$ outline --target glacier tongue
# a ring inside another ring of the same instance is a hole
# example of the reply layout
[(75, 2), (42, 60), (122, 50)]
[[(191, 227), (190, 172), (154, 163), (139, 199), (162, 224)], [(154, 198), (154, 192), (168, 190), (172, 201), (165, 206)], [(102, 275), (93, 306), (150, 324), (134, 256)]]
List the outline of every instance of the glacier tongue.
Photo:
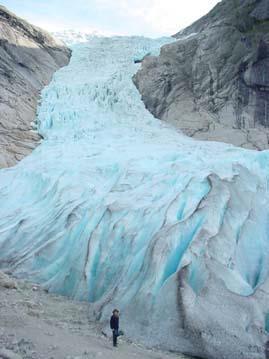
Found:
[(73, 46), (73, 56), (69, 65), (56, 73), (52, 82), (43, 92), (37, 119), (39, 131), (45, 139), (34, 152), (15, 167), (0, 171), (0, 265), (13, 271), (16, 275), (40, 282), (51, 291), (91, 302), (90, 315), (104, 322), (115, 305), (122, 309), (122, 322), (127, 335), (147, 343), (208, 358), (263, 358), (269, 303), (268, 297), (269, 247), (269, 201), (268, 190), (269, 152), (254, 152), (219, 143), (203, 143), (191, 140), (155, 118), (146, 110), (131, 79), (138, 67), (134, 60), (147, 54), (157, 54), (161, 45), (172, 40), (167, 38), (152, 40), (139, 37), (98, 37), (86, 43)]

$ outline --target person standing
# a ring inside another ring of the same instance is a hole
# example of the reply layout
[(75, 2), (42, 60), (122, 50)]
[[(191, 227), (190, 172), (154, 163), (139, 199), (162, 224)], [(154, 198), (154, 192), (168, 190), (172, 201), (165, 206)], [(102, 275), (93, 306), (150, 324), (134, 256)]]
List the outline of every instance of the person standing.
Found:
[(110, 323), (110, 327), (113, 333), (113, 346), (116, 347), (117, 347), (117, 339), (119, 335), (119, 311), (118, 309), (114, 309), (112, 313), (113, 315), (111, 316)]

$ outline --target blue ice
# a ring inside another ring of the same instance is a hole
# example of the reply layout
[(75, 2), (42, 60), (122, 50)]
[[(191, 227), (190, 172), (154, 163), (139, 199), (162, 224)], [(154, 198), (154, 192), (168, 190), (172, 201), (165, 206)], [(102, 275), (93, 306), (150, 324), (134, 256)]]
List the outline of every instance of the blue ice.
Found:
[(172, 39), (153, 40), (140, 37), (99, 38), (74, 46), (70, 64), (57, 72), (49, 86), (43, 90), (37, 117), (38, 130), (44, 138), (41, 145), (14, 168), (0, 170), (0, 267), (12, 270), (15, 275), (39, 282), (51, 291), (94, 302), (113, 296), (125, 307), (136, 297), (142, 302), (159, 295), (161, 289), (186, 263), (190, 265), (189, 284), (197, 294), (207, 278), (202, 274), (204, 257), (213, 258), (222, 269), (220, 274), (230, 290), (242, 295), (248, 295), (257, 289), (268, 277), (269, 227), (269, 199), (267, 190), (269, 154), (239, 149), (227, 144), (199, 142), (189, 139), (167, 124), (156, 119), (146, 110), (132, 81), (132, 76), (140, 67), (133, 61), (149, 53), (158, 54), (160, 47)]

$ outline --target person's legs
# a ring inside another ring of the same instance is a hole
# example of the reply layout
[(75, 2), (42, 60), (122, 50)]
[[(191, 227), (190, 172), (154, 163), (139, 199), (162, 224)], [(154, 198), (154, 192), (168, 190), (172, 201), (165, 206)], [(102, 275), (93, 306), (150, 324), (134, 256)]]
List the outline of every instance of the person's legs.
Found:
[(117, 345), (118, 330), (113, 330), (113, 346), (116, 347)]

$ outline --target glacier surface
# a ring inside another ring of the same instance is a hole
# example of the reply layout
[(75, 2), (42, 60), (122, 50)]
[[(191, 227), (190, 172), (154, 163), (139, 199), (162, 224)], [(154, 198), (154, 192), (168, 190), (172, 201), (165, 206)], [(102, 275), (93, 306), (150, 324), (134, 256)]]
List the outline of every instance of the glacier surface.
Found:
[(269, 198), (268, 193), (269, 153), (244, 150), (220, 143), (198, 142), (184, 136), (168, 125), (156, 119), (146, 110), (132, 81), (132, 76), (140, 66), (133, 61), (147, 54), (157, 55), (161, 46), (172, 40), (166, 38), (154, 40), (137, 37), (97, 37), (86, 43), (74, 45), (70, 64), (56, 73), (52, 82), (43, 92), (37, 118), (38, 131), (45, 139), (34, 152), (14, 167), (0, 171), (0, 267), (11, 270), (15, 275), (41, 283), (50, 291), (90, 302), (89, 316), (105, 324), (113, 306), (120, 307), (122, 314), (121, 322), (128, 336), (146, 343), (207, 358), (258, 359), (265, 357), (264, 346), (267, 338), (269, 309)]

